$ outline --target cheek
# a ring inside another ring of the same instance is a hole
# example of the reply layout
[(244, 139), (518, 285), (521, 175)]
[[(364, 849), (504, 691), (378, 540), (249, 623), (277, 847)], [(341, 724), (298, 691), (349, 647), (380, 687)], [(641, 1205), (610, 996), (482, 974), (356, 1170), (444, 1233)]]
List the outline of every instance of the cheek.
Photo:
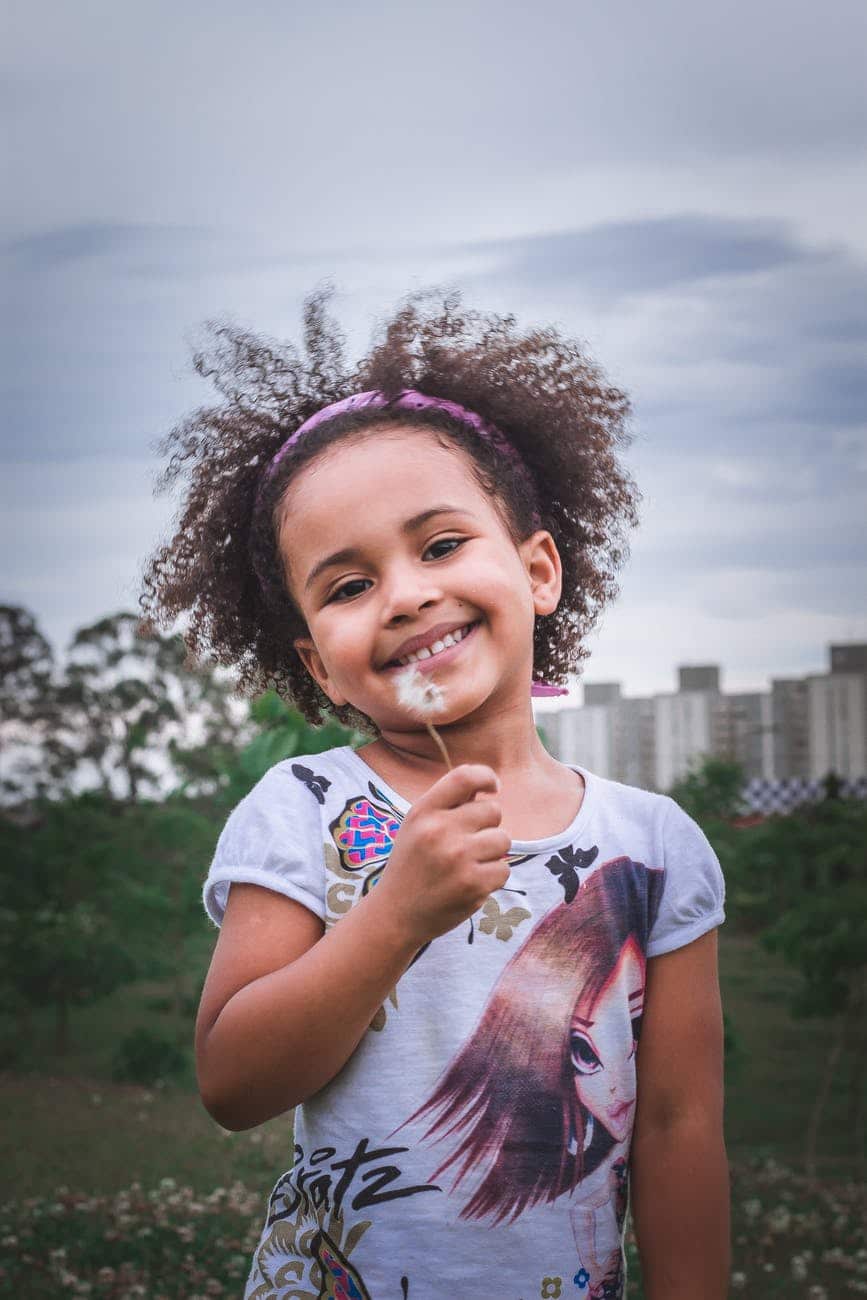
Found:
[(602, 1117), (604, 1094), (604, 1085), (605, 1071), (603, 1070), (591, 1075), (584, 1076), (576, 1075), (576, 1092), (579, 1102), (592, 1114), (598, 1118)]
[(508, 610), (511, 617), (519, 607), (532, 612), (532, 594), (526, 572), (521, 565), (513, 565), (503, 561), (491, 559), (489, 563), (468, 575), (463, 587), (463, 593), (467, 599), (495, 613), (499, 610)]

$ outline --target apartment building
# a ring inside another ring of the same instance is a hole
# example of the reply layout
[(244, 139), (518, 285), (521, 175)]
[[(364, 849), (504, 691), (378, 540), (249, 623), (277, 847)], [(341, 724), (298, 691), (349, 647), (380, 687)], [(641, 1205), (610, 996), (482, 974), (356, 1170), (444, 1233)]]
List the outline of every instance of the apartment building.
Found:
[(773, 678), (768, 692), (723, 693), (718, 664), (679, 666), (676, 691), (643, 698), (623, 697), (620, 682), (585, 683), (583, 708), (567, 708), (539, 716), (550, 749), (564, 762), (580, 763), (603, 776), (649, 789), (668, 790), (704, 754), (739, 762), (748, 780), (819, 780), (831, 770), (847, 780), (867, 776), (867, 644), (851, 643), (829, 646), (830, 671), (801, 678)]

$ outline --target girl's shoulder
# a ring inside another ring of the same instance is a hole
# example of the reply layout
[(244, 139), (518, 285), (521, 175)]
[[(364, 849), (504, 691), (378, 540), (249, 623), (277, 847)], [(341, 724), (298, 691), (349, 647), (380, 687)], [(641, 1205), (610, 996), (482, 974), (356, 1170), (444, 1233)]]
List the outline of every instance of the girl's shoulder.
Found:
[(230, 812), (220, 834), (204, 887), (204, 904), (209, 916), (218, 926), (222, 921), (230, 885), (234, 882), (256, 883), (298, 900), (321, 918), (324, 914), (323, 820), (327, 823), (335, 806), (345, 801), (347, 791), (361, 786), (353, 772), (352, 751), (344, 746), (319, 753), (298, 755), (277, 762), (266, 771)]
[(346, 745), (320, 751), (294, 755), (279, 761), (269, 768), (236, 807), (240, 807), (247, 803), (286, 803), (323, 806), (332, 787), (345, 788), (362, 785), (365, 766), (357, 758), (352, 748)]
[(608, 856), (615, 852), (645, 864), (660, 876), (661, 884), (647, 955), (656, 956), (687, 944), (724, 921), (725, 883), (717, 854), (700, 825), (669, 796), (594, 776), (583, 771), (594, 814), (594, 834), (608, 846)]
[(595, 812), (599, 815), (617, 820), (623, 819), (637, 827), (662, 832), (670, 820), (686, 816), (670, 796), (596, 775), (581, 767), (576, 767), (584, 779), (587, 795)]

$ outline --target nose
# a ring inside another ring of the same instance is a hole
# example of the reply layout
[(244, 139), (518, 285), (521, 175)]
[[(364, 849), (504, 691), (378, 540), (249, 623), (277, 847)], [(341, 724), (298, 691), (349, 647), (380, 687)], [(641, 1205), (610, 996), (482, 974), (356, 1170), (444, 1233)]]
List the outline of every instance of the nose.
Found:
[(407, 561), (393, 561), (382, 583), (383, 595), (383, 621), (392, 627), (413, 618), (422, 610), (436, 604), (442, 597), (441, 587), (431, 566)]

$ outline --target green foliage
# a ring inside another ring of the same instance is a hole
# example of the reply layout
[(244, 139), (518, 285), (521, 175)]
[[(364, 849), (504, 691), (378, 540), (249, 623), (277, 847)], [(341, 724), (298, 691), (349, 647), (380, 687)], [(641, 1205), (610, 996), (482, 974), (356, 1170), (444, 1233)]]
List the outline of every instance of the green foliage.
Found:
[(275, 763), (297, 755), (317, 753), (336, 746), (361, 743), (362, 737), (333, 720), (319, 727), (310, 725), (298, 711), (290, 706), (274, 691), (269, 691), (252, 702), (249, 714), (258, 732), (237, 757), (228, 774), (228, 783), (223, 793), (223, 802), (230, 807), (240, 800)]
[(113, 1059), (112, 1072), (115, 1081), (151, 1085), (162, 1079), (166, 1079), (182, 1073), (187, 1065), (187, 1056), (170, 1038), (141, 1026), (125, 1036), (120, 1043)]
[(118, 821), (118, 832), (110, 851), (123, 870), (124, 882), (116, 898), (115, 916), (142, 976), (155, 977), (171, 976), (176, 982), (176, 1001), (180, 1004), (189, 993), (185, 986), (188, 941), (201, 929), (203, 917), (201, 898), (202, 881), (214, 849), (219, 830), (219, 822), (202, 812), (193, 801), (175, 795), (162, 802), (141, 802), (124, 806)]
[(241, 723), (233, 714), (228, 683), (221, 682), (208, 667), (191, 663), (181, 636), (162, 636), (142, 625), (136, 614), (121, 612), (78, 630), (71, 642), (59, 695), (66, 729), (65, 740), (69, 771), (81, 775), (88, 765), (97, 772), (102, 790), (135, 800), (143, 792), (158, 794), (164, 787), (167, 765), (181, 777), (185, 794), (212, 789), (218, 777), (213, 757), (223, 758), (241, 736)]
[(745, 933), (758, 933), (769, 950), (777, 952), (799, 972), (803, 983), (791, 1006), (796, 1015), (832, 1015), (845, 1011), (867, 967), (867, 805), (862, 801), (830, 798), (787, 815), (771, 817), (755, 825), (735, 828), (710, 822), (704, 826), (721, 858), (727, 881), (727, 908), (731, 925)]
[(779, 952), (789, 964), (798, 969), (803, 983), (793, 1003), (793, 1013), (799, 1016), (832, 1016), (846, 1012), (860, 991), (860, 977), (867, 969), (867, 881), (851, 881), (829, 894), (816, 896), (785, 912), (763, 936), (763, 942), (770, 951)]
[(14, 1012), (23, 1005), (54, 1005), (57, 1010), (59, 1046), (66, 1035), (65, 1019), (68, 1009), (99, 1000), (127, 981), (146, 976), (169, 976), (174, 982), (175, 1005), (190, 1002), (188, 941), (202, 929), (201, 881), (217, 837), (218, 826), (186, 800), (174, 798), (162, 803), (127, 804), (94, 792), (64, 801), (40, 803), (26, 823), (0, 819), (0, 1004)]
[(133, 978), (137, 970), (123, 947), (112, 934), (108, 917), (95, 905), (82, 900), (64, 908), (49, 904), (28, 912), (25, 926), (23, 913), (12, 908), (0, 908), (0, 961), (7, 977), (14, 971), (16, 986), (27, 1000), (37, 1005), (60, 1002), (75, 1005), (85, 1004), (111, 992), (120, 984)]
[(21, 606), (0, 605), (0, 788), (0, 798), (7, 803), (45, 795), (56, 783), (54, 744), (59, 722), (59, 714), (53, 654), (50, 644), (39, 629), (32, 614)]
[(136, 967), (117, 923), (116, 896), (122, 885), (122, 862), (115, 855), (116, 828), (115, 809), (98, 795), (84, 795), (61, 804), (46, 802), (39, 806), (31, 824), (22, 825), (0, 820), (0, 984), (5, 1000), (38, 1006), (52, 1004), (58, 1009), (58, 1038), (62, 1047), (66, 1009), (96, 1000), (136, 976)]
[[(721, 858), (727, 881), (727, 904), (731, 922), (741, 931), (762, 932), (776, 925), (784, 913), (804, 908), (809, 912), (825, 899), (832, 910), (852, 906), (844, 887), (867, 882), (867, 804), (857, 800), (827, 800), (815, 805), (808, 805), (788, 815), (771, 817), (755, 825), (736, 828), (705, 827)], [(815, 924), (828, 925), (830, 915), (823, 910), (821, 922), (817, 916)]]
[(744, 775), (740, 764), (719, 758), (705, 757), (692, 766), (688, 774), (675, 784), (669, 792), (671, 796), (690, 816), (703, 825), (709, 822), (728, 821), (739, 815), (742, 806), (741, 793), (744, 783)]
[(22, 1048), (21, 1035), (14, 1021), (8, 1014), (0, 1015), (0, 1070), (9, 1069), (18, 1063), (22, 1054)]
[(740, 1036), (735, 1028), (732, 1017), (725, 1011), (723, 1017), (724, 1041), (724, 1058), (726, 1078), (730, 1078), (739, 1071), (743, 1061), (744, 1053), (742, 1041)]
[[(688, 786), (688, 793), (700, 793), (692, 807), (719, 855), (727, 880), (727, 908), (730, 924), (744, 933), (757, 933), (767, 950), (780, 954), (800, 977), (788, 1006), (794, 1017), (817, 1017), (836, 1021), (834, 1044), (825, 1059), (805, 1137), (805, 1163), (808, 1170), (815, 1170), (820, 1127), (835, 1076), (845, 1054), (849, 1063), (850, 1121), (857, 1160), (867, 1161), (864, 1139), (865, 1083), (867, 1076), (867, 806), (864, 801), (841, 798), (839, 781), (825, 780), (826, 799), (792, 813), (737, 827), (719, 818), (724, 798), (703, 799), (713, 783), (708, 769)], [(724, 795), (724, 781), (719, 781), (720, 796)]]

